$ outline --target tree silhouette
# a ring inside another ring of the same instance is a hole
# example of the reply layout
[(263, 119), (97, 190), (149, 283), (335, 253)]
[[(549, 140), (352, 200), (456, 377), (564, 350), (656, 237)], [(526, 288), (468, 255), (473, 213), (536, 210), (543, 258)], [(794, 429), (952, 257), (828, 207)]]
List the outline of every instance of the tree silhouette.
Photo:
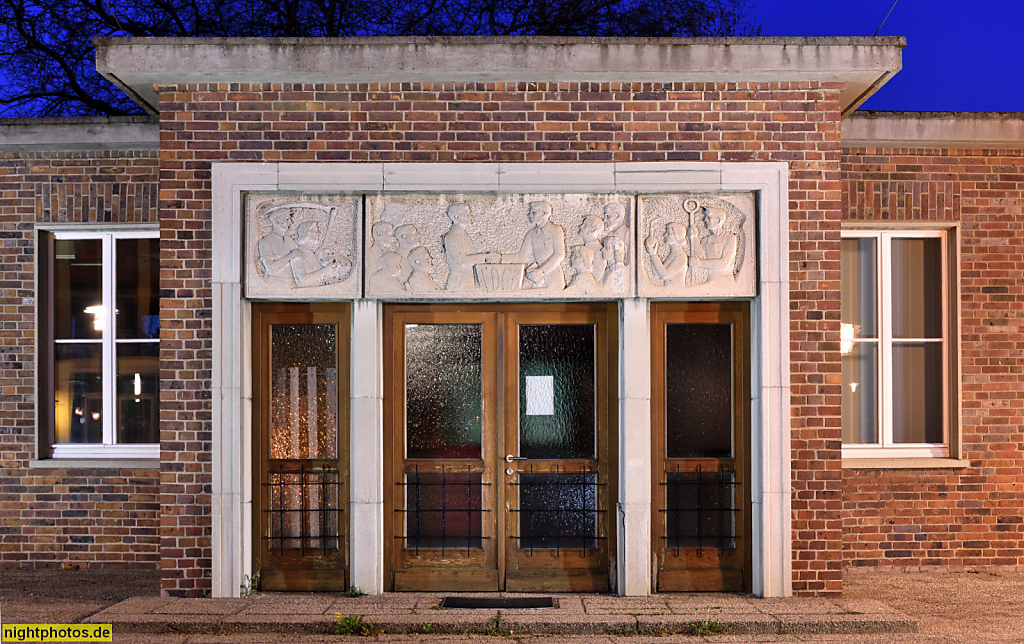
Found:
[(746, 0), (363, 0), (0, 0), (0, 78), (5, 82), (0, 92), (0, 116), (69, 116), (134, 114), (142, 111), (129, 98), (95, 71), (94, 37), (341, 37), (364, 36), (456, 36), (460, 35), (645, 37), (757, 35), (759, 28), (746, 18)]

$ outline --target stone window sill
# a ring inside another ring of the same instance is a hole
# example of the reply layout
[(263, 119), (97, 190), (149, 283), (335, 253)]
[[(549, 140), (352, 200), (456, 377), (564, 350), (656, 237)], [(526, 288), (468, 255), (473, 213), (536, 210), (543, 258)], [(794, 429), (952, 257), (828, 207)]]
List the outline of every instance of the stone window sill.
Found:
[(146, 470), (160, 470), (160, 459), (121, 459), (99, 458), (64, 458), (59, 459), (31, 460), (27, 466), (31, 469), (123, 469)]
[(843, 470), (866, 469), (961, 469), (971, 467), (971, 462), (966, 459), (942, 458), (843, 458), (842, 463)]

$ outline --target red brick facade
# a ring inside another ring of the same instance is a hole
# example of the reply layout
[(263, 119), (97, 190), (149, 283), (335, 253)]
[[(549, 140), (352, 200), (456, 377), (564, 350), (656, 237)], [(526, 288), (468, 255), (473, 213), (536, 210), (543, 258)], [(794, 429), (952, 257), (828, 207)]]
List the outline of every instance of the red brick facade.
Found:
[(847, 470), (843, 472), (843, 532), (845, 565), (851, 569), (952, 569), (1024, 566), (1024, 381), (1021, 360), (1024, 348), (1024, 249), (1020, 242), (1024, 219), (1024, 152), (1020, 149), (843, 148), (843, 221), (900, 222), (946, 222), (959, 225), (961, 307), (959, 319), (961, 348), (962, 458), (970, 461), (970, 467), (953, 469)]
[(193, 85), (161, 88), (160, 204), (163, 306), (161, 418), (162, 422), (161, 556), (164, 590), (175, 595), (201, 595), (210, 588), (210, 461), (211, 161), (433, 161), (437, 162), (784, 161), (790, 163), (791, 340), (794, 591), (800, 594), (839, 593), (842, 585), (839, 353), (840, 83), (796, 82), (756, 83), (573, 83), (373, 84), (297, 86), (281, 85)]
[(35, 319), (35, 224), (76, 222), (133, 224), (156, 221), (157, 157), (155, 152), (96, 152), (72, 153), (0, 153), (0, 294), (0, 540), (0, 566), (157, 567), (159, 558), (159, 482), (157, 469), (29, 468), (30, 462), (37, 458)]

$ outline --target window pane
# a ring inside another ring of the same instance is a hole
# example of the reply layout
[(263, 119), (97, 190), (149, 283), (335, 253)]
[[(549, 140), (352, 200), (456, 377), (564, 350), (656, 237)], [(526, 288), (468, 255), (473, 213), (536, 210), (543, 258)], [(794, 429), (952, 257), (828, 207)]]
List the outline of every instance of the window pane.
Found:
[(481, 458), (482, 409), (482, 327), (477, 324), (406, 324), (406, 434), (408, 458)]
[(893, 338), (942, 338), (942, 267), (940, 238), (893, 238), (892, 243), (891, 273), (892, 295), (892, 320)]
[(102, 239), (56, 239), (55, 244), (53, 287), (54, 331), (56, 339), (101, 339), (105, 320), (104, 316), (102, 294)]
[(709, 458), (731, 457), (732, 452), (733, 413), (732, 352), (732, 330), (729, 324), (669, 324), (666, 328), (666, 453), (668, 458), (704, 457)]
[(159, 342), (147, 342), (145, 343), (117, 343), (117, 376), (116, 380), (117, 406), (117, 442), (122, 443), (159, 443), (158, 409), (159, 389)]
[(441, 474), (411, 473), (406, 475), (406, 548), (482, 548), (482, 478), (481, 474), (441, 472)]
[(843, 338), (877, 338), (877, 277), (876, 273), (877, 261), (877, 244), (875, 238), (848, 238), (841, 241), (841, 318)]
[(929, 343), (893, 343), (893, 442), (898, 443), (942, 443), (944, 439), (943, 433), (942, 362), (942, 343), (933, 342)]
[(878, 348), (876, 342), (851, 342), (848, 350), (841, 356), (842, 406), (842, 428), (843, 444), (878, 443)]
[(55, 345), (54, 357), (55, 419), (55, 443), (102, 443), (103, 437), (102, 347), (100, 343), (79, 344), (64, 343)]
[(159, 239), (116, 239), (116, 322), (118, 339), (139, 338), (155, 339), (159, 337)]
[(271, 326), (271, 366), (273, 382), (271, 396), (271, 459), (335, 459), (337, 452), (337, 396), (336, 333), (335, 326), (330, 324), (279, 324)]
[(597, 475), (585, 473), (569, 474), (520, 474), (518, 515), (519, 523), (519, 549), (592, 549), (597, 547)]
[(552, 459), (559, 458), (594, 458), (596, 444), (595, 327), (589, 324), (561, 324), (557, 325), (520, 325), (519, 330), (520, 408), (519, 413), (520, 441), (520, 456), (528, 458)]

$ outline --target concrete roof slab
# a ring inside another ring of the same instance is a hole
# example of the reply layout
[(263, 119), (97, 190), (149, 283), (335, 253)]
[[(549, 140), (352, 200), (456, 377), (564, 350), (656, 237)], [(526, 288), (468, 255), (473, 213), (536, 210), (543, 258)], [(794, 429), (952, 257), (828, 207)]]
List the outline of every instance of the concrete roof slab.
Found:
[(581, 81), (666, 82), (754, 81), (843, 81), (848, 85), (841, 98), (844, 114), (854, 109), (901, 68), (901, 52), (906, 40), (898, 37), (748, 38), (564, 38), (530, 37), (504, 38), (476, 37), (416, 38), (232, 39), (192, 38), (97, 38), (97, 69), (154, 114), (159, 104), (153, 85), (197, 83), (268, 83)]
[(159, 123), (150, 117), (141, 116), (137, 117), (77, 117), (0, 119), (0, 151), (23, 152), (114, 150), (156, 150), (159, 146)]
[(854, 114), (843, 123), (841, 138), (843, 147), (883, 147), (918, 148), (922, 147), (987, 148), (1024, 148), (1024, 112), (997, 113), (947, 112), (901, 112), (867, 111)]

